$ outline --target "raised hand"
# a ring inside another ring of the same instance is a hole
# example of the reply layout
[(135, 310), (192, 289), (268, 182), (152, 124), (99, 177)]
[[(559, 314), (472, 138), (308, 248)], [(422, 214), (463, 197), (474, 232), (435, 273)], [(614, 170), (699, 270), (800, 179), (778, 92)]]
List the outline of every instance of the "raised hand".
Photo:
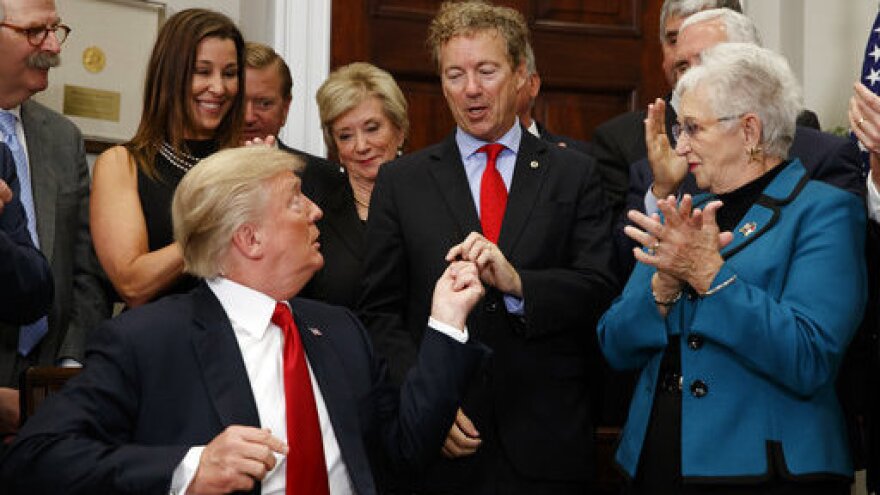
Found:
[(476, 266), (473, 262), (457, 261), (450, 264), (436, 283), (432, 300), (431, 317), (441, 322), (462, 330), (464, 329), (468, 314), (484, 294), (484, 289), (479, 277)]
[(669, 140), (665, 123), (666, 101), (658, 98), (654, 103), (649, 105), (645, 121), (645, 136), (647, 148), (647, 157), (654, 176), (653, 193), (657, 198), (662, 198), (674, 193), (687, 175), (688, 168), (685, 158), (678, 156)]
[(625, 227), (625, 233), (632, 239), (648, 248), (647, 252), (635, 247), (634, 255), (638, 261), (654, 266), (658, 271), (690, 285), (699, 293), (707, 291), (723, 262), (719, 251), (733, 240), (731, 232), (720, 232), (715, 219), (717, 210), (722, 207), (721, 201), (712, 201), (702, 210), (692, 210), (692, 199), (686, 194), (679, 205), (672, 196), (657, 202), (666, 223), (661, 223), (658, 215), (650, 217), (636, 211), (629, 211), (629, 219), (644, 230), (631, 226)]

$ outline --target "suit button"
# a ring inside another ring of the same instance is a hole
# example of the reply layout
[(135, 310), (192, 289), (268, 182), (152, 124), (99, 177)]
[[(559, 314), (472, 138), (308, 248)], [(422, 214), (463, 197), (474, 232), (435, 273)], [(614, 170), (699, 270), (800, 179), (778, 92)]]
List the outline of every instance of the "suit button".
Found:
[(700, 336), (692, 334), (688, 336), (687, 343), (688, 347), (692, 350), (699, 350), (703, 345), (703, 340)]
[(693, 396), (697, 398), (702, 398), (708, 394), (709, 389), (707, 384), (700, 380), (696, 380), (690, 385), (690, 390)]
[(498, 303), (494, 301), (490, 301), (485, 304), (485, 310), (488, 312), (493, 313), (497, 311), (498, 309)]

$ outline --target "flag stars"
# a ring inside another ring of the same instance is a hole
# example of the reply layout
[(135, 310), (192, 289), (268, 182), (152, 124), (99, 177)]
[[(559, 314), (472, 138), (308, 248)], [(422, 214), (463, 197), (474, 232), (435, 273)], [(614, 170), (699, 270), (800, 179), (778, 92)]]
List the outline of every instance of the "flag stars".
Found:
[(873, 49), (868, 55), (870, 56), (874, 59), (874, 63), (877, 64), (880, 59), (880, 46), (879, 46), (875, 44)]
[(869, 81), (871, 86), (875, 86), (880, 80), (880, 70), (872, 69), (871, 69), (869, 74), (863, 77), (868, 81)]

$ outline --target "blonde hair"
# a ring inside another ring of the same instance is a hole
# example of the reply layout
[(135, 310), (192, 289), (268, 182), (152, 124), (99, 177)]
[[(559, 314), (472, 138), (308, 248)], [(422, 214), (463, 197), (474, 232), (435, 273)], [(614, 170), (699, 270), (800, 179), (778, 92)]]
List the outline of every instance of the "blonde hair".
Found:
[(222, 150), (201, 161), (186, 174), (177, 187), (172, 203), (172, 215), (174, 238), (182, 248), (186, 272), (206, 279), (222, 273), (222, 258), (229, 246), (234, 232), (243, 224), (256, 221), (262, 213), (269, 195), (267, 187), (271, 179), (283, 172), (290, 171), (299, 173), (304, 166), (303, 160), (292, 154), (265, 146), (251, 146)]
[(338, 152), (332, 133), (332, 125), (339, 117), (372, 96), (378, 98), (382, 103), (384, 113), (395, 126), (401, 130), (405, 139), (408, 134), (409, 126), (407, 101), (391, 74), (369, 63), (357, 62), (339, 68), (332, 72), (318, 90), (316, 96), (325, 143), (333, 154)]
[(506, 43), (509, 60), (514, 71), (526, 58), (526, 46), (529, 42), (529, 33), (526, 21), (521, 13), (509, 7), (495, 6), (486, 2), (473, 0), (464, 2), (444, 2), (429, 26), (428, 41), (436, 67), (440, 70), (439, 54), (441, 47), (454, 37), (461, 36), (469, 36), (481, 31), (496, 30)]

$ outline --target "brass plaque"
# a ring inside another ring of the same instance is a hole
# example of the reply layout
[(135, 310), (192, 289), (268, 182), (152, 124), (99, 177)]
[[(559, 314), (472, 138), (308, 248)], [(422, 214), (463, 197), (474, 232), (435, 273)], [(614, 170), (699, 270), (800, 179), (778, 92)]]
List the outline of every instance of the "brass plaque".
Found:
[(120, 118), (120, 104), (121, 94), (117, 92), (96, 89), (70, 85), (64, 85), (63, 113), (67, 115), (119, 122)]

